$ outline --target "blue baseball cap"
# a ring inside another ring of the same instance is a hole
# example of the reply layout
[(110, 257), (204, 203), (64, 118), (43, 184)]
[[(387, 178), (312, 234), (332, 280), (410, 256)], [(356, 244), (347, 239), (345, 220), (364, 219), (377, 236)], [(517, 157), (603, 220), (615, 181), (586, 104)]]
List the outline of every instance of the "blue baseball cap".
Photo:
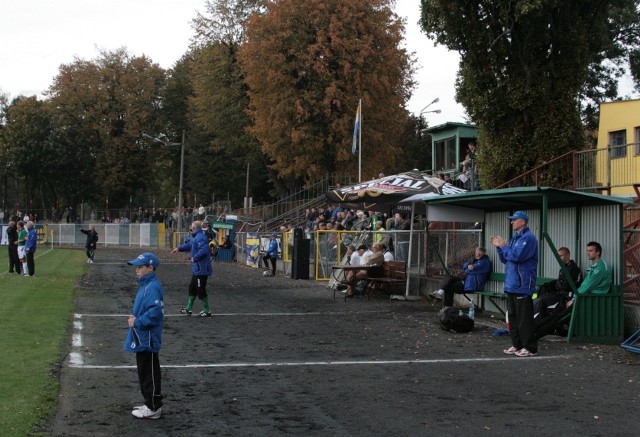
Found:
[(153, 266), (155, 271), (157, 269), (160, 263), (158, 258), (153, 254), (149, 252), (146, 252), (141, 254), (136, 258), (127, 262), (128, 265), (139, 266), (148, 265)]
[(529, 221), (529, 217), (528, 216), (525, 212), (521, 211), (516, 211), (513, 215), (506, 217), (510, 220), (518, 219), (522, 219), (526, 221), (527, 222)]
[(276, 232), (272, 232), (274, 233), (271, 233), (270, 237), (272, 238), (276, 238), (277, 237), (277, 233)]

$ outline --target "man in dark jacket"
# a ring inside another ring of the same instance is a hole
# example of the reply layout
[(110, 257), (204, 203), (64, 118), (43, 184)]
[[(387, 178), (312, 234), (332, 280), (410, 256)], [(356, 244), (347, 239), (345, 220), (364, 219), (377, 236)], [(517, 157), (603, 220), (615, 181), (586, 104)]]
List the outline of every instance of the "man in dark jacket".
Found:
[(21, 274), (21, 263), (18, 254), (18, 233), (15, 221), (10, 221), (6, 232), (7, 236), (8, 247), (9, 265), (9, 273), (14, 273)]
[(210, 317), (211, 315), (206, 288), (207, 279), (212, 275), (212, 270), (211, 255), (207, 239), (202, 229), (202, 223), (199, 221), (194, 221), (191, 227), (192, 239), (176, 248), (172, 250), (171, 254), (190, 251), (192, 266), (192, 278), (189, 287), (189, 295), (187, 304), (180, 312), (187, 315), (192, 315), (192, 308), (197, 296), (202, 303), (203, 309), (199, 314), (200, 317)]
[(95, 250), (97, 246), (98, 236), (94, 225), (90, 225), (89, 230), (85, 230), (81, 228), (79, 231), (87, 235), (86, 243), (85, 244), (87, 259), (87, 263), (93, 264), (94, 260), (94, 256)]
[[(534, 301), (534, 317), (539, 318), (543, 317), (549, 312), (557, 312), (563, 310), (567, 302), (573, 298), (573, 291), (563, 270), (561, 269), (557, 280), (545, 284), (541, 286), (538, 292), (538, 296)], [(573, 282), (576, 287), (580, 285), (582, 277), (582, 272), (575, 262), (570, 257), (570, 250), (565, 247), (561, 247), (558, 251), (558, 255), (561, 259)]]
[(502, 236), (490, 236), (491, 243), (497, 247), (497, 252), (501, 262), (505, 265), (505, 274), (504, 291), (507, 295), (507, 309), (512, 346), (504, 350), (505, 354), (521, 357), (528, 357), (537, 355), (537, 340), (535, 332), (532, 296), (536, 289), (538, 253), (538, 243), (535, 236), (528, 227), (529, 217), (524, 211), (517, 211), (512, 215), (507, 217), (511, 222), (513, 233), (512, 237), (508, 243)]
[(145, 252), (126, 264), (136, 266), (136, 273), (140, 287), (134, 300), (132, 312), (128, 319), (129, 330), (123, 347), (124, 351), (135, 352), (140, 388), (145, 401), (144, 405), (134, 407), (132, 413), (134, 417), (142, 419), (160, 419), (162, 409), (161, 372), (158, 354), (161, 346), (164, 310), (163, 298), (164, 292), (161, 284), (157, 278), (156, 271), (159, 265), (159, 259), (151, 253)]

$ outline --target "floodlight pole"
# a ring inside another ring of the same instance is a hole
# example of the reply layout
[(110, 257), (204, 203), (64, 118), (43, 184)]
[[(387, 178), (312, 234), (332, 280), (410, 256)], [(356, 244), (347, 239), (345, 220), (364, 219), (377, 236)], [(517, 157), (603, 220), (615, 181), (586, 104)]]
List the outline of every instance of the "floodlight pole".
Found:
[(145, 133), (140, 134), (145, 138), (153, 141), (161, 143), (168, 147), (173, 146), (181, 146), (180, 170), (179, 183), (178, 210), (178, 220), (177, 225), (178, 233), (182, 231), (183, 200), (183, 191), (184, 169), (184, 161), (185, 139), (185, 131), (183, 128), (182, 133), (182, 139), (181, 143), (175, 143), (166, 141), (156, 137), (154, 137)]

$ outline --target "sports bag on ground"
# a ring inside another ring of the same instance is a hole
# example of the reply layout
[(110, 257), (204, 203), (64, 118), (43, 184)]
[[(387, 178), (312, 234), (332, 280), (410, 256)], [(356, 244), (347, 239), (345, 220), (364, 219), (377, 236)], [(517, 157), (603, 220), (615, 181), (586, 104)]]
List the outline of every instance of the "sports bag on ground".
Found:
[(467, 333), (472, 331), (474, 327), (474, 320), (470, 318), (462, 311), (456, 308), (447, 308), (442, 315), (440, 322), (440, 326), (443, 330), (454, 331), (460, 333)]

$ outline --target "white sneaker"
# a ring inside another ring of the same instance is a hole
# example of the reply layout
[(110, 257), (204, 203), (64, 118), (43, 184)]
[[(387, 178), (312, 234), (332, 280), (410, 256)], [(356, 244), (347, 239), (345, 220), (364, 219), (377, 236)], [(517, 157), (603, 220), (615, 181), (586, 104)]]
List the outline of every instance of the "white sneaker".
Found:
[(439, 289), (430, 293), (430, 296), (436, 299), (441, 299), (444, 294), (444, 290), (443, 289)]
[(95, 263), (94, 262), (93, 260), (89, 259), (88, 263), (91, 264)]
[(161, 415), (162, 408), (159, 408), (155, 411), (151, 410), (144, 404), (141, 408), (132, 410), (132, 415), (137, 418), (144, 419), (160, 419)]
[(91, 260), (89, 259), (88, 258), (86, 263), (89, 264)]

